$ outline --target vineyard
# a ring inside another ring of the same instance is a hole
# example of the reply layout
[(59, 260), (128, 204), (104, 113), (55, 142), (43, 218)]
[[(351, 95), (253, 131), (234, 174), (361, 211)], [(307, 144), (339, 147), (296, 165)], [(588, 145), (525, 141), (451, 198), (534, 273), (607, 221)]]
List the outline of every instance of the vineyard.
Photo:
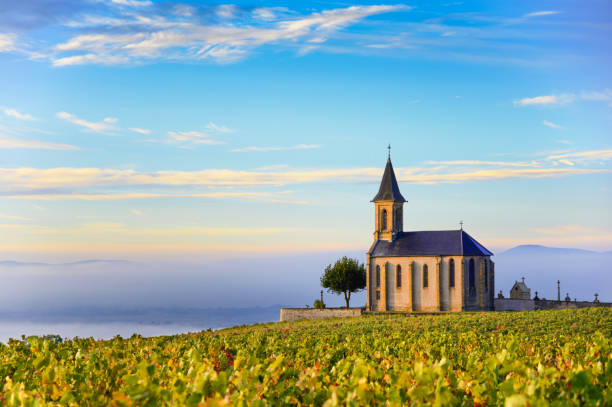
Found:
[(104, 341), (77, 339), (65, 341), (32, 337), (0, 345), (0, 404), (11, 406), (69, 405), (74, 406), (149, 406), (166, 405), (189, 406), (364, 405), (559, 406), (573, 405), (612, 406), (612, 309), (592, 309), (511, 313), (478, 313), (432, 316), (385, 315), (332, 320), (266, 324), (168, 337), (116, 339)]

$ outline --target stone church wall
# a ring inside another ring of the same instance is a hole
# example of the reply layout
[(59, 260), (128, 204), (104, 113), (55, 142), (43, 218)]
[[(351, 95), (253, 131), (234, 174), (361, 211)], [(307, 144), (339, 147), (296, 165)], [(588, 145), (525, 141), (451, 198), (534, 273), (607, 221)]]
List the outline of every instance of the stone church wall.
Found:
[[(415, 256), (413, 257), (398, 257), (372, 258), (368, 269), (370, 286), (369, 286), (372, 310), (377, 311), (422, 311), (429, 312), (492, 309), (492, 297), (494, 283), (493, 276), (492, 262), (486, 258), (480, 257), (474, 257), (475, 263), (475, 287), (469, 291), (468, 263), (469, 257), (462, 267), (463, 256)], [(455, 282), (454, 287), (450, 287), (450, 262), (453, 258), (455, 265)], [(428, 267), (428, 287), (423, 287), (424, 265)], [(401, 287), (397, 285), (397, 265), (401, 266)], [(380, 287), (376, 286), (376, 266), (380, 267)], [(487, 285), (483, 280), (485, 271), (488, 275)], [(380, 299), (375, 298), (378, 290)], [(484, 261), (488, 262), (485, 268)]]

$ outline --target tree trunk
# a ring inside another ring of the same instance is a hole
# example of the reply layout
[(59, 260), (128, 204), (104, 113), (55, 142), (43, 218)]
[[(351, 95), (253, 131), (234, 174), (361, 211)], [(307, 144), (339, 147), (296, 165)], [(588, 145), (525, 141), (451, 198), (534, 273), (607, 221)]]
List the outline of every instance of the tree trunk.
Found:
[(346, 291), (345, 290), (344, 294), (346, 305), (347, 310), (349, 307), (350, 296), (350, 292)]

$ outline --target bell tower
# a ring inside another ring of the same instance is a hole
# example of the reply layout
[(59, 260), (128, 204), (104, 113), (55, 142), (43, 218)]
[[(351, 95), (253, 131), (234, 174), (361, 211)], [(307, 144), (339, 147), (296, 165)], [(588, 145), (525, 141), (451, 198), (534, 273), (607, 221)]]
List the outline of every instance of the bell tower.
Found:
[(406, 201), (400, 192), (390, 158), (390, 145), (389, 148), (389, 154), (379, 190), (377, 194), (372, 200), (375, 205), (375, 225), (374, 240), (381, 240), (393, 241), (399, 232), (403, 232), (403, 205)]

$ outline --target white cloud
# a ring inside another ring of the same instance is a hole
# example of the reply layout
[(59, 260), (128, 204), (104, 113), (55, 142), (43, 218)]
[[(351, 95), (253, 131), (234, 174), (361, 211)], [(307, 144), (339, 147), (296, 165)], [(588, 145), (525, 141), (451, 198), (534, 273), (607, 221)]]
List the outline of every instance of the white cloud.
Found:
[(606, 89), (602, 91), (584, 91), (577, 95), (569, 93), (554, 95), (539, 96), (517, 100), (513, 102), (515, 106), (544, 105), (561, 105), (570, 103), (579, 100), (605, 102), (612, 107), (612, 89)]
[(149, 135), (151, 132), (151, 130), (147, 129), (137, 128), (133, 127), (135, 128), (130, 128), (128, 129), (134, 132), (145, 135)]
[(555, 129), (564, 129), (564, 127), (549, 121), (543, 119), (542, 124), (545, 126)]
[(10, 108), (2, 108), (3, 111), (5, 115), (15, 118), (19, 120), (30, 121), (34, 121), (37, 119), (32, 116), (28, 114), (21, 113), (14, 109)]
[(169, 131), (168, 134), (169, 138), (168, 142), (173, 143), (181, 143), (204, 144), (211, 145), (220, 144), (224, 144), (221, 142), (210, 138), (210, 135), (202, 132), (196, 131)]
[(594, 101), (607, 102), (610, 107), (612, 107), (612, 89), (606, 89), (601, 92), (594, 91), (586, 92), (581, 92), (581, 99), (589, 101)]
[[(286, 196), (287, 190), (275, 193), (259, 192), (223, 192), (201, 193), (35, 193), (21, 194), (3, 195), (3, 198), (37, 201), (114, 201), (126, 200), (155, 199), (195, 198), (216, 199), (245, 199), (262, 200), (268, 202), (296, 205), (306, 205), (310, 203), (304, 200), (287, 198)], [(135, 215), (139, 216), (144, 215), (142, 211), (133, 208), (130, 212)]]
[(543, 16), (560, 14), (560, 12), (558, 11), (536, 11), (538, 12), (533, 12), (525, 14), (523, 17), (527, 18)]
[(575, 95), (571, 94), (561, 94), (559, 95), (553, 95), (539, 96), (528, 98), (524, 98), (513, 102), (515, 106), (543, 105), (557, 105), (566, 104), (575, 101)]
[(283, 147), (261, 147), (253, 146), (241, 148), (233, 149), (230, 151), (235, 152), (263, 152), (274, 151), (297, 150), (302, 150), (317, 149), (321, 147), (320, 145), (315, 145), (299, 144), (299, 145)]
[(138, 216), (142, 216), (143, 214), (143, 212), (137, 209), (132, 209), (130, 212), (135, 215)]
[(0, 33), (0, 52), (7, 52), (15, 50), (15, 44), (17, 37), (15, 34), (9, 33)]
[(113, 125), (119, 120), (111, 117), (104, 118), (102, 122), (91, 122), (80, 118), (72, 114), (65, 112), (59, 112), (55, 115), (61, 119), (85, 128), (88, 131), (99, 133), (109, 133), (118, 129)]
[(453, 161), (429, 161), (426, 163), (433, 164), (445, 165), (462, 166), (496, 166), (519, 167), (535, 167), (540, 165), (536, 161), (526, 162), (518, 162), (496, 161), (470, 160), (455, 160)]
[(144, 7), (152, 5), (152, 1), (140, 0), (111, 0), (111, 3), (123, 6), (134, 7)]
[(270, 7), (268, 8), (258, 8), (253, 10), (253, 16), (258, 19), (265, 20), (272, 20), (278, 18), (279, 14), (284, 14), (289, 12), (289, 9), (282, 7)]
[(216, 8), (216, 12), (220, 17), (227, 18), (233, 18), (238, 11), (238, 9), (235, 5), (225, 4), (224, 5), (220, 5)]
[[(84, 197), (97, 194), (78, 192), (73, 189), (101, 187), (107, 188), (160, 186), (183, 187), (233, 188), (282, 186), (310, 183), (379, 183), (383, 168), (363, 168), (328, 168), (308, 170), (254, 170), (208, 169), (197, 171), (169, 171), (141, 172), (123, 169), (81, 168), (53, 168), (47, 169), (25, 168), (12, 168), (0, 169), (0, 189), (9, 192), (47, 190), (53, 189), (55, 194), (60, 194), (64, 197), (76, 194)], [(590, 164), (599, 164), (612, 158), (612, 150), (596, 150), (592, 151), (570, 152), (551, 154), (533, 163), (497, 163), (493, 165), (486, 161), (477, 166), (477, 161), (446, 162), (449, 164), (409, 168), (395, 168), (398, 180), (409, 183), (426, 184), (456, 183), (517, 178), (551, 178), (593, 174), (612, 173), (611, 169), (598, 166), (594, 168), (581, 168), (568, 164), (562, 167), (557, 164), (562, 160), (568, 160), (573, 163)], [(135, 193), (131, 190), (126, 197), (124, 193), (122, 199), (148, 198), (161, 196), (158, 192)], [(216, 193), (227, 194), (236, 191), (221, 191), (201, 195), (209, 197)], [(192, 192), (187, 195), (196, 197)], [(69, 188), (70, 192), (61, 192)]]
[[(70, 22), (70, 26), (86, 28), (89, 33), (77, 35), (65, 42), (57, 45), (51, 58), (54, 66), (62, 66), (88, 64), (120, 64), (155, 58), (175, 60), (180, 59), (209, 59), (221, 63), (230, 63), (244, 58), (250, 50), (266, 44), (278, 44), (282, 42), (288, 46), (302, 48), (295, 42), (315, 39), (322, 41), (338, 30), (373, 15), (409, 9), (400, 5), (389, 6), (379, 5), (377, 6), (356, 6), (322, 11), (300, 16), (285, 16), (283, 20), (270, 21), (261, 18), (256, 25), (249, 25), (243, 21), (222, 22), (218, 24), (204, 23), (197, 19), (186, 20), (184, 15), (177, 19), (169, 15), (123, 13), (118, 17), (109, 17), (85, 16), (80, 20)], [(216, 8), (217, 14), (226, 20), (234, 18), (238, 10), (235, 6), (221, 5)], [(129, 28), (129, 32), (124, 34), (109, 34), (110, 27), (115, 28), (122, 27)], [(272, 18), (273, 9), (260, 9), (258, 15)]]
[(581, 162), (590, 161), (606, 161), (612, 159), (612, 150), (591, 150), (593, 151), (571, 152), (550, 155), (545, 158), (548, 160), (569, 160)]
[(215, 131), (221, 133), (232, 133), (236, 131), (223, 125), (218, 125), (213, 122), (209, 122), (206, 126), (207, 129)]
[(194, 14), (195, 10), (193, 7), (185, 4), (178, 4), (174, 6), (172, 10), (173, 14), (178, 15), (184, 17), (190, 17)]
[(67, 57), (57, 58), (52, 61), (53, 66), (61, 67), (66, 66), (76, 65), (93, 64), (110, 65), (123, 64), (128, 62), (130, 60), (126, 57), (113, 55), (100, 55), (92, 53), (87, 53), (89, 54), (78, 55)]
[(31, 140), (19, 139), (0, 135), (0, 149), (35, 149), (58, 150), (76, 150), (80, 149), (77, 146), (65, 144), (55, 143), (35, 140)]
[(28, 218), (27, 218), (19, 216), (9, 215), (1, 213), (0, 214), (0, 219), (4, 219), (19, 220), (28, 221), (32, 219)]
[(204, 48), (197, 54), (200, 59), (211, 59), (218, 63), (222, 63), (226, 64), (236, 62), (242, 59), (247, 55), (247, 51), (243, 49), (236, 47), (219, 45), (215, 45), (207, 48)]

